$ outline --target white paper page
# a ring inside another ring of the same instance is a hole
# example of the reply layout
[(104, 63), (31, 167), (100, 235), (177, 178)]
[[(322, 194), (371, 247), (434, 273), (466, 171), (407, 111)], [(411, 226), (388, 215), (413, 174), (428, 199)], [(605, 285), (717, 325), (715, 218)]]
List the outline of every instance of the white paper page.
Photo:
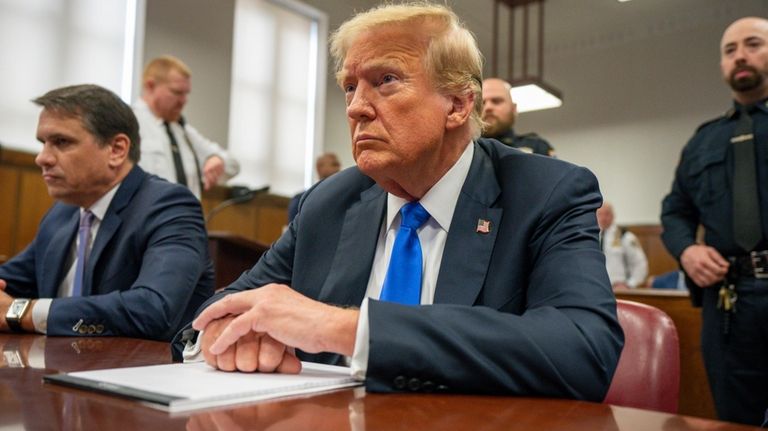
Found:
[[(212, 404), (205, 401), (241, 398), (245, 395), (253, 399), (257, 395), (271, 395), (275, 397), (306, 392), (301, 389), (316, 388), (324, 390), (353, 385), (358, 383), (351, 377), (349, 368), (306, 362), (302, 362), (302, 371), (299, 375), (268, 373), (250, 373), (217, 371), (204, 363), (172, 364), (67, 373), (70, 376), (172, 396), (185, 398), (191, 401), (199, 401), (201, 405), (222, 405), (218, 402)], [(257, 397), (263, 399), (269, 397)]]

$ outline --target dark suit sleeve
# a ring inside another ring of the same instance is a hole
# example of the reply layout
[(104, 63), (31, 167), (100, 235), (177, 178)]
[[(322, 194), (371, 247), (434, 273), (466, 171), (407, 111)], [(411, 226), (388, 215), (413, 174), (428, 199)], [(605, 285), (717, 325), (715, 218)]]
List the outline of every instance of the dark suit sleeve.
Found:
[(35, 240), (20, 253), (2, 265), (0, 265), (0, 279), (7, 282), (6, 292), (13, 297), (35, 298), (38, 296), (37, 287), (35, 276), (35, 249), (36, 245)]
[(288, 210), (288, 223), (292, 222), (298, 213), (299, 203), (303, 193), (300, 193), (292, 197), (293, 198), (289, 201)]
[[(532, 231), (528, 248), (531, 259), (530, 278), (520, 294), (525, 295), (523, 310), (508, 310), (504, 304), (500, 308), (443, 304), (415, 307), (369, 300), (370, 348), (366, 384), (369, 391), (428, 390), (454, 392), (550, 396), (602, 401), (608, 388), (623, 344), (623, 334), (617, 320), (615, 299), (606, 274), (604, 258), (598, 247), (595, 211), (601, 201), (596, 178), (584, 168), (569, 168), (551, 191)], [(487, 278), (495, 271), (507, 271), (523, 262), (503, 259), (501, 263), (489, 268)], [(510, 285), (509, 292), (515, 292), (516, 288)]]
[[(132, 201), (128, 207), (139, 208), (146, 205), (148, 209), (135, 213), (125, 213), (121, 231), (108, 246), (111, 257), (98, 262), (106, 273), (96, 288), (100, 293), (85, 297), (53, 299), (48, 318), (48, 335), (76, 335), (72, 327), (80, 321), (85, 325), (103, 325), (104, 329), (100, 335), (111, 335), (170, 340), (181, 324), (191, 319), (193, 309), (212, 293), (212, 279), (206, 275), (213, 271), (207, 251), (207, 238), (199, 202), (186, 190), (176, 186), (164, 188), (162, 193), (155, 194), (152, 199)], [(128, 278), (125, 287), (114, 288)]]

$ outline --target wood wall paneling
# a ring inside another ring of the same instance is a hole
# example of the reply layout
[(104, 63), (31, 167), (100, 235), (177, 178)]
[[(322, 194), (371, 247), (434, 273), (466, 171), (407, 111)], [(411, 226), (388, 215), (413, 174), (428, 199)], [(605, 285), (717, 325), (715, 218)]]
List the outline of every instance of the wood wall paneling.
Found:
[(648, 275), (656, 276), (671, 271), (679, 270), (677, 261), (669, 254), (661, 239), (662, 226), (658, 225), (629, 225), (623, 227), (636, 235), (648, 259)]
[(14, 169), (4, 166), (0, 166), (0, 263), (5, 261), (15, 254), (14, 234), (17, 217), (18, 181), (18, 176)]
[(18, 253), (32, 241), (36, 232), (40, 220), (51, 205), (53, 201), (48, 195), (46, 187), (40, 174), (40, 170), (34, 163), (34, 154), (5, 149), (0, 149), (0, 156), (0, 203), (3, 207), (0, 211), (0, 252), (0, 260), (9, 258)]
[(16, 242), (16, 253), (20, 252), (24, 248), (33, 240), (37, 232), (39, 222), (54, 202), (52, 198), (48, 195), (47, 188), (41, 176), (39, 171), (34, 172), (25, 170), (20, 173), (19, 215)]
[[(211, 217), (207, 224), (209, 231), (217, 231), (234, 233), (254, 242), (269, 244), (278, 239), (287, 223), (287, 208), (290, 198), (266, 194), (260, 194), (254, 197), (251, 201), (226, 207)], [(217, 187), (204, 193), (202, 201), (204, 214), (209, 215), (215, 207), (228, 199), (229, 195), (229, 188)]]
[(249, 270), (260, 258), (263, 253), (267, 250), (269, 246), (265, 244), (252, 241), (241, 236), (223, 232), (211, 231), (209, 234), (209, 250), (214, 264), (215, 274), (215, 288), (218, 290), (227, 286), (233, 282), (245, 271)]

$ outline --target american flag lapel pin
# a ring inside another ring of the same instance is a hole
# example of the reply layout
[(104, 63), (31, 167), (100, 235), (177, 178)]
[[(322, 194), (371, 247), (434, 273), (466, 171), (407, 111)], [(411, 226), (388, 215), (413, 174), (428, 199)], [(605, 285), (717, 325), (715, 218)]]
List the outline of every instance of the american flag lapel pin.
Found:
[(490, 220), (480, 219), (478, 219), (476, 230), (477, 233), (488, 234), (490, 231), (491, 226), (490, 225)]

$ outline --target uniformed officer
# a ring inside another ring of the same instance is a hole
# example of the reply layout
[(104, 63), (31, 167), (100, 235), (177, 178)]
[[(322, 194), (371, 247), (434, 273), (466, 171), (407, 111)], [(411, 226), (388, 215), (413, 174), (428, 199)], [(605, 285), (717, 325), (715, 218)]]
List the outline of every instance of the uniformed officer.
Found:
[[(768, 402), (768, 265), (768, 130), (768, 20), (751, 17), (737, 20), (726, 29), (721, 40), (721, 72), (732, 90), (734, 106), (727, 114), (701, 125), (683, 150), (671, 191), (662, 204), (663, 241), (673, 256), (677, 258), (686, 274), (691, 295), (703, 306), (702, 351), (717, 412), (720, 419), (759, 425)], [(704, 244), (695, 243), (695, 231), (700, 223), (705, 229)]]
[(517, 108), (511, 97), (511, 87), (509, 83), (497, 78), (488, 78), (483, 81), (482, 95), (483, 99), (483, 114), (482, 118), (485, 125), (483, 132), (483, 137), (496, 139), (509, 146), (514, 147), (526, 152), (551, 156), (555, 155), (553, 147), (545, 140), (534, 133), (519, 135), (515, 134), (513, 127), (517, 114)]
[(614, 215), (613, 206), (606, 201), (597, 211), (597, 219), (600, 230), (600, 242), (602, 250), (605, 254), (607, 271), (611, 282), (614, 289), (622, 289), (638, 287), (644, 283), (648, 273), (648, 265), (646, 256), (637, 238), (634, 234), (619, 227), (614, 222)]

